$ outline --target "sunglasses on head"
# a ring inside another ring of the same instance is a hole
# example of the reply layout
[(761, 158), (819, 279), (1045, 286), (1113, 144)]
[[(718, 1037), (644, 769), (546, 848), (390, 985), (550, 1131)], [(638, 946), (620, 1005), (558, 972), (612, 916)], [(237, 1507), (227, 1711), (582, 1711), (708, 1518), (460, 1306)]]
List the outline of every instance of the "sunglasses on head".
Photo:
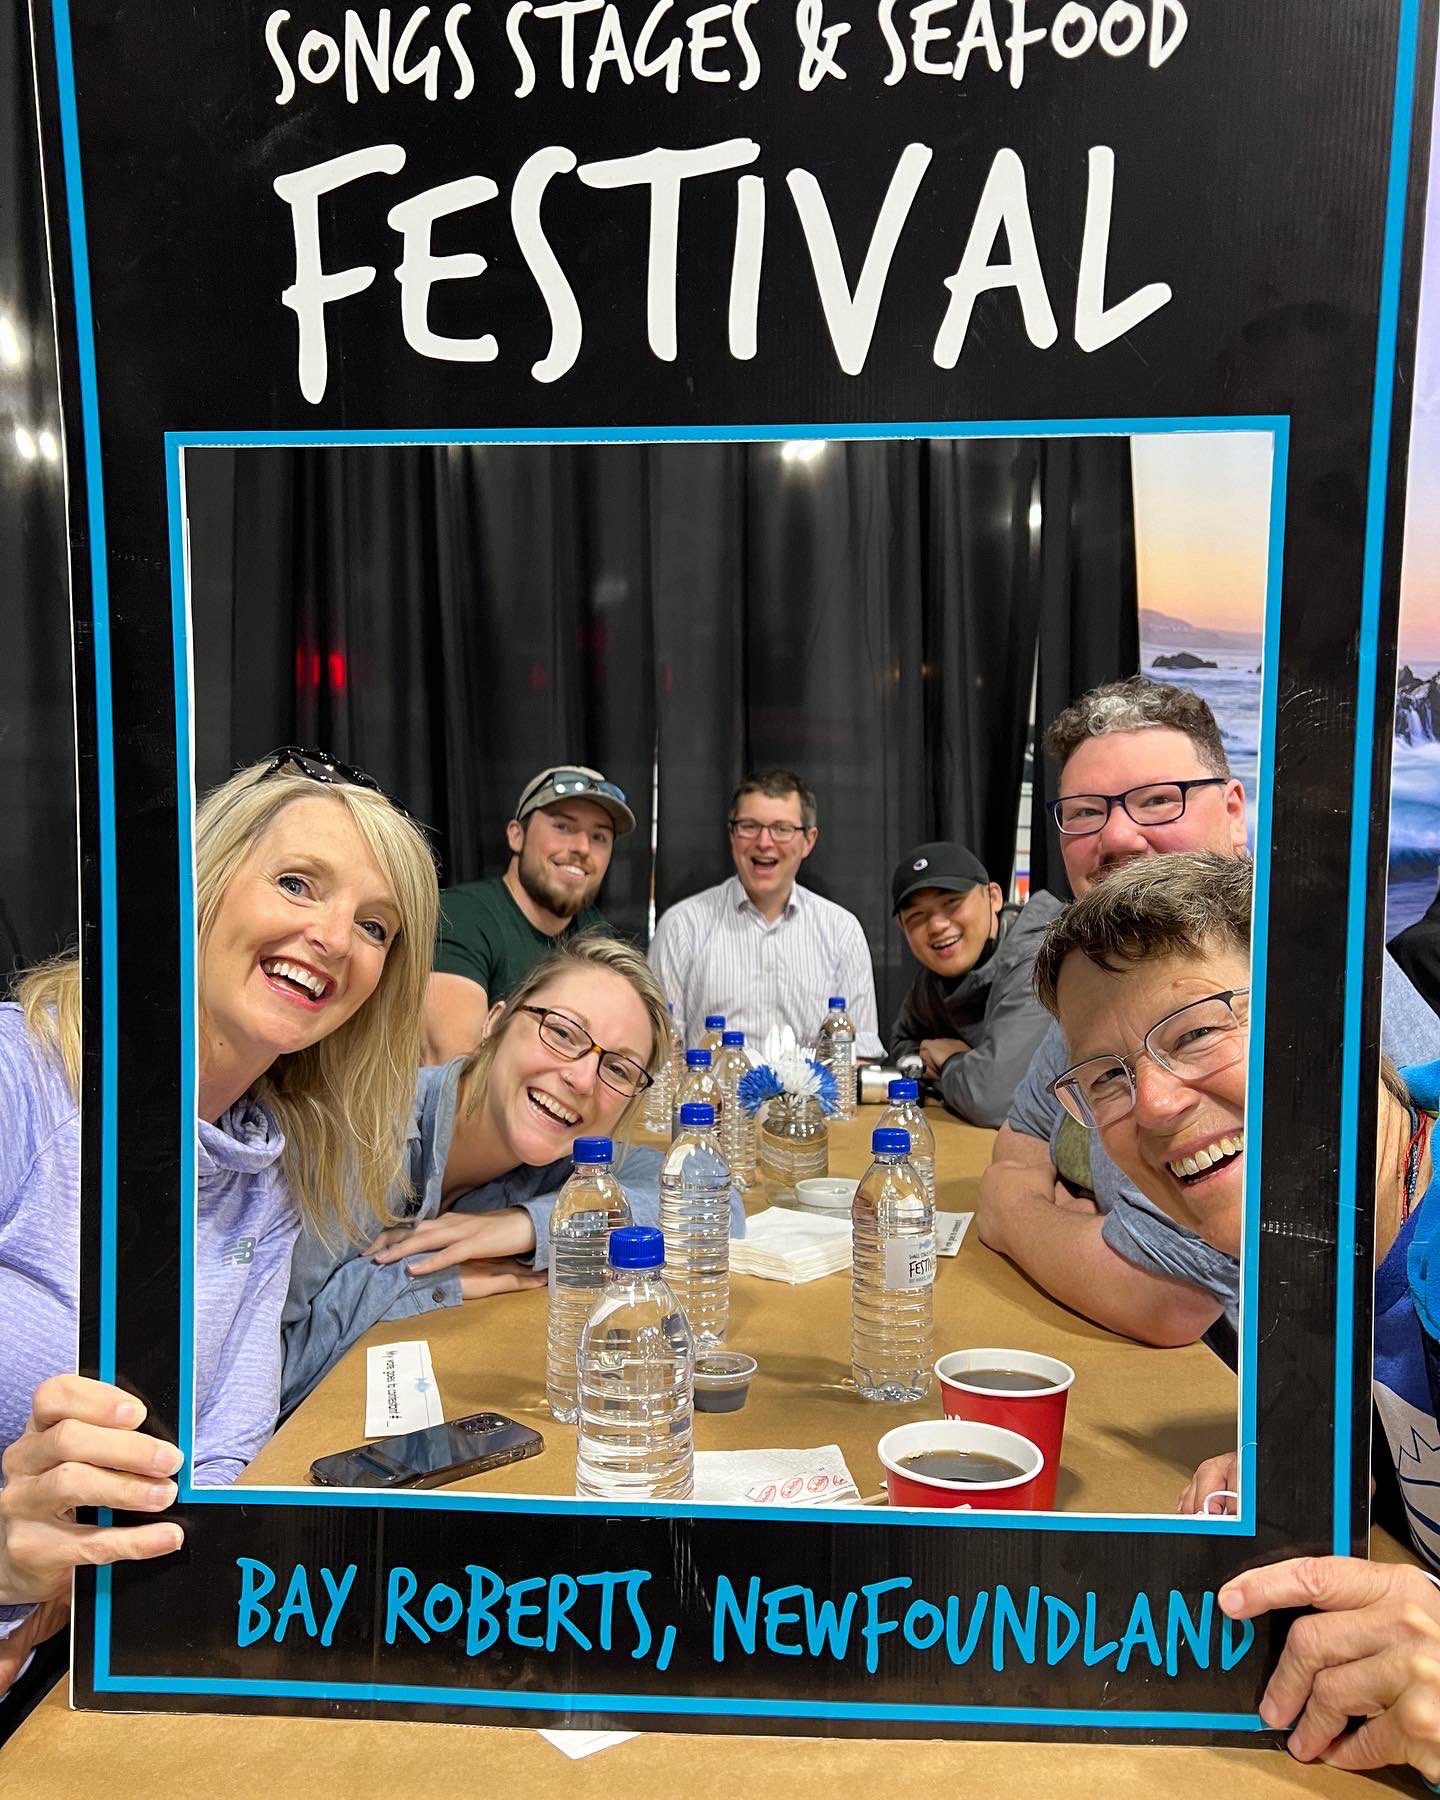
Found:
[(599, 780), (579, 769), (563, 769), (531, 782), (518, 804), (523, 807), (533, 794), (550, 787), (559, 795), (575, 795), (587, 793), (599, 793), (617, 801), (623, 805), (627, 803), (625, 793), (617, 784), (607, 780)]
[(413, 823), (413, 816), (401, 802), (385, 791), (375, 779), (363, 770), (339, 760), (325, 751), (291, 745), (277, 749), (259, 779), (264, 780), (288, 770), (325, 785), (351, 785), (379, 794), (402, 816)]

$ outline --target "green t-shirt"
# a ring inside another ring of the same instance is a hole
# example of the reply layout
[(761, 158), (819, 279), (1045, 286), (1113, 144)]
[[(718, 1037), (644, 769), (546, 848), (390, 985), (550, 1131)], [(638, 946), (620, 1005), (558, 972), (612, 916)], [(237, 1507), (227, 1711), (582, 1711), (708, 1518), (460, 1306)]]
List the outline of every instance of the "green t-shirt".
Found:
[(526, 918), (499, 876), (445, 890), (441, 896), (441, 918), (434, 959), (434, 971), (467, 977), (482, 986), (491, 1004), (505, 998), (542, 957), (574, 934), (592, 928), (611, 929), (602, 915), (594, 907), (583, 911), (554, 937), (541, 932)]

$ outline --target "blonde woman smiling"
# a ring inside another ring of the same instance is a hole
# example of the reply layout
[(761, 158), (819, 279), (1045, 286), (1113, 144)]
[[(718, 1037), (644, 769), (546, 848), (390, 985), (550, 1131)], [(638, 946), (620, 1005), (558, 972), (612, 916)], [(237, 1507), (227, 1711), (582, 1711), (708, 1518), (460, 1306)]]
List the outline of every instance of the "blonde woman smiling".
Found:
[[(476, 1298), (544, 1284), (549, 1257), (548, 1220), (554, 1198), (570, 1171), (570, 1150), (578, 1136), (618, 1136), (626, 1130), (668, 1042), (668, 1012), (657, 981), (637, 949), (603, 935), (584, 934), (549, 954), (487, 1018), (484, 1040), (469, 1057), (421, 1070), (408, 1150), (407, 1185), (397, 1193), (387, 1216), (405, 1221), (382, 1232), (362, 1256), (359, 1245), (338, 1255), (317, 1233), (307, 1232), (297, 1252), (285, 1318), (284, 1411), (298, 1404), (351, 1343), (382, 1318), (400, 1319)], [(659, 1152), (645, 1147), (628, 1149), (617, 1167), (638, 1221), (658, 1219)], [(376, 1219), (358, 1210), (353, 1228), (356, 1238), (373, 1237)], [(732, 1234), (743, 1235), (743, 1205), (732, 1192)]]
[[(288, 749), (235, 775), (202, 803), (196, 821), (200, 1097), (195, 1200), (194, 1483), (230, 1483), (274, 1430), (281, 1368), (280, 1318), (299, 1229), (337, 1230), (341, 1194), (354, 1190), (379, 1205), (401, 1172), (438, 894), (433, 858), (419, 828), (366, 777), (318, 753)], [(179, 1545), (174, 1525), (78, 1527), (70, 1514), (77, 1505), (156, 1514), (172, 1503), (181, 1454), (167, 1441), (138, 1431), (145, 1409), (122, 1390), (75, 1375), (78, 1300), (80, 999), (78, 967), (72, 960), (36, 970), (18, 985), (19, 1004), (0, 1007), (0, 1316), (26, 1321), (0, 1373), (0, 1637), (0, 1690), (26, 1647), (61, 1622), (74, 1565), (159, 1555)]]

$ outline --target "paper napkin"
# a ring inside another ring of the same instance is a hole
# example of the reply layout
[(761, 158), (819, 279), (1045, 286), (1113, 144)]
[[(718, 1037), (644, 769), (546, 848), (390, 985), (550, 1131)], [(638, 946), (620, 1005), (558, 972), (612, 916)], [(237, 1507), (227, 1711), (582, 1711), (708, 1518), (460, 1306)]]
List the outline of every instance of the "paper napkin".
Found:
[(858, 1498), (858, 1491), (839, 1447), (833, 1444), (809, 1449), (778, 1448), (694, 1453), (694, 1500), (701, 1503), (791, 1506), (831, 1504)]
[(832, 1218), (773, 1207), (747, 1220), (746, 1239), (730, 1243), (730, 1270), (798, 1285), (851, 1267), (851, 1226), (848, 1212)]

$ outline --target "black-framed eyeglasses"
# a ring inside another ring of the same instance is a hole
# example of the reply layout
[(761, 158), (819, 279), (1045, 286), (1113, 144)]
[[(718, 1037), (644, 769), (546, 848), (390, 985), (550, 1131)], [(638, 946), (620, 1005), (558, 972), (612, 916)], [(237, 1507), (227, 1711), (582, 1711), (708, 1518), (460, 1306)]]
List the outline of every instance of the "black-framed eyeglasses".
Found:
[(1091, 835), (1103, 830), (1113, 808), (1119, 804), (1133, 822), (1140, 826), (1168, 824), (1183, 817), (1190, 791), (1214, 785), (1225, 785), (1229, 778), (1217, 776), (1180, 781), (1144, 784), (1117, 794), (1081, 794), (1063, 797), (1050, 803), (1050, 810), (1058, 831), (1065, 836)]
[(597, 793), (615, 800), (623, 805), (627, 804), (625, 793), (619, 785), (608, 780), (596, 778), (580, 769), (561, 769), (530, 782), (518, 805), (523, 807), (532, 794), (551, 788), (559, 795), (570, 796)]
[[(1149, 1056), (1158, 1066), (1182, 1080), (1202, 1079), (1233, 1065), (1243, 1054), (1247, 1037), (1249, 987), (1215, 993), (1163, 1016), (1146, 1033), (1140, 1048), (1131, 1054), (1111, 1053), (1086, 1059), (1065, 1070), (1052, 1084), (1052, 1091), (1068, 1113), (1087, 1129), (1100, 1130), (1126, 1116), (1136, 1104), (1136, 1067), (1142, 1056)], [(1247, 1002), (1237, 1010), (1235, 1001)]]
[(599, 1058), (598, 1072), (600, 1080), (609, 1088), (627, 1098), (633, 1098), (652, 1085), (653, 1078), (634, 1058), (604, 1048), (596, 1043), (584, 1026), (569, 1016), (555, 1010), (533, 1005), (524, 1005), (519, 1010), (537, 1016), (539, 1036), (544, 1044), (568, 1060), (577, 1061), (592, 1053)]
[(291, 770), (317, 782), (328, 785), (351, 785), (376, 793), (386, 800), (403, 817), (414, 822), (413, 816), (406, 807), (366, 772), (342, 761), (322, 750), (291, 745), (278, 748), (259, 779), (264, 780), (285, 770)]
[(733, 836), (743, 841), (753, 841), (758, 839), (762, 832), (768, 831), (773, 841), (780, 846), (788, 845), (797, 835), (806, 833), (811, 827), (786, 821), (764, 822), (742, 817), (728, 820), (728, 829)]

